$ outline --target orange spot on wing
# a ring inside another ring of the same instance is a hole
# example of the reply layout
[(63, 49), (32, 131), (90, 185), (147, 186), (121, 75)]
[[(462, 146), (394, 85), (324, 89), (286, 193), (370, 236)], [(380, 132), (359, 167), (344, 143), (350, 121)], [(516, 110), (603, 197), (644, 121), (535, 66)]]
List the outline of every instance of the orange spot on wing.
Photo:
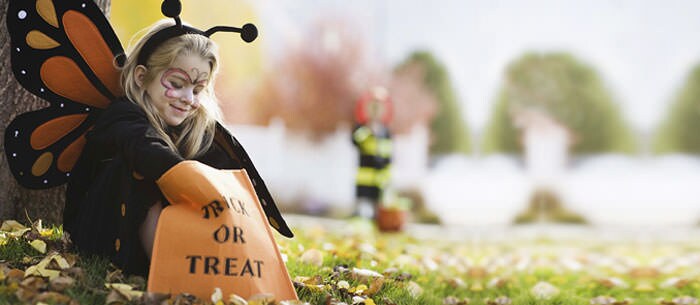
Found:
[(58, 28), (58, 23), (55, 8), (52, 0), (37, 0), (36, 5), (36, 9), (39, 14), (45, 21), (53, 26), (53, 27)]
[(85, 133), (83, 134), (66, 148), (60, 155), (57, 162), (57, 167), (60, 171), (65, 173), (70, 171), (73, 167), (77, 161), (86, 143)]
[(50, 167), (53, 162), (53, 154), (50, 152), (45, 152), (35, 161), (31, 169), (32, 175), (38, 177), (46, 173)]
[(55, 48), (61, 44), (57, 42), (45, 34), (37, 30), (31, 30), (26, 36), (26, 41), (28, 45), (35, 49), (40, 49), (45, 50)]
[(62, 56), (56, 56), (48, 59), (42, 64), (40, 71), (41, 79), (51, 91), (68, 99), (99, 108), (106, 108), (110, 103), (109, 99), (100, 93), (90, 82), (78, 66), (72, 59)]
[(123, 91), (120, 84), (120, 72), (115, 66), (114, 59), (114, 55), (96, 26), (88, 17), (76, 11), (70, 10), (64, 14), (62, 20), (65, 31), (69, 39), (80, 54), (96, 75), (114, 96), (123, 96)]
[(75, 115), (69, 115), (60, 117), (49, 121), (41, 125), (34, 130), (30, 137), (30, 144), (34, 150), (41, 150), (46, 148), (53, 144), (76, 128), (87, 118), (87, 114), (77, 114)]

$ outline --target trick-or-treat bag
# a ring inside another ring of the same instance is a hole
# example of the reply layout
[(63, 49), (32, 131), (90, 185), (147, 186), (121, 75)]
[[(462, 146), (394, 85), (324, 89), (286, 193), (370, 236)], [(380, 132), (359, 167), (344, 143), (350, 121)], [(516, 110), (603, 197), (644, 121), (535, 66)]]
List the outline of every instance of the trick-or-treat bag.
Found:
[(164, 174), (157, 182), (171, 205), (163, 209), (158, 222), (151, 262), (147, 291), (177, 294), (189, 293), (208, 301), (216, 288), (221, 288), (224, 298), (233, 293), (245, 298), (262, 293), (272, 293), (277, 300), (296, 300), (297, 296), (253, 186), (245, 170), (218, 170), (194, 161), (183, 161)]

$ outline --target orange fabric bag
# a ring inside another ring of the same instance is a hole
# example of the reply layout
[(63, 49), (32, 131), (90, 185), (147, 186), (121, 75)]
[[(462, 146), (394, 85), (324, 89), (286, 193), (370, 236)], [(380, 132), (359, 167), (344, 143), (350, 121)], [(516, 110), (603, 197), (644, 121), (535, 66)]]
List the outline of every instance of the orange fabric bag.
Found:
[(217, 287), (221, 289), (226, 300), (232, 292), (244, 298), (260, 293), (271, 293), (279, 300), (296, 300), (297, 296), (257, 196), (245, 170), (218, 170), (194, 161), (184, 161), (163, 175), (157, 182), (171, 205), (163, 209), (158, 222), (152, 256), (147, 291), (178, 294), (185, 291), (208, 301)]

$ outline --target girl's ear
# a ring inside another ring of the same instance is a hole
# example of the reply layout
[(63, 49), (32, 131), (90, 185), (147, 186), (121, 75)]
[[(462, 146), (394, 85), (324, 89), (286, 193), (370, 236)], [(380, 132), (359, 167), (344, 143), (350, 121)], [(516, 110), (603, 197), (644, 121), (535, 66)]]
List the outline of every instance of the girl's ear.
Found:
[(144, 84), (144, 80), (147, 72), (147, 68), (143, 65), (139, 65), (135, 68), (134, 72), (133, 77), (134, 75), (134, 80), (139, 87), (142, 88)]

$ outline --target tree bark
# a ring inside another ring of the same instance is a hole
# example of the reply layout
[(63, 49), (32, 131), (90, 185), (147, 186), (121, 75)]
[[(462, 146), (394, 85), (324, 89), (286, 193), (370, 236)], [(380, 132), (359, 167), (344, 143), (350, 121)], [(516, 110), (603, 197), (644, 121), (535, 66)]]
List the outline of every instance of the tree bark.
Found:
[[(33, 221), (40, 219), (47, 223), (56, 224), (61, 224), (65, 198), (65, 185), (45, 190), (31, 190), (21, 187), (16, 181), (10, 172), (6, 157), (3, 139), (0, 143), (0, 220), (15, 219), (24, 222), (29, 218)], [(0, 0), (0, 60), (3, 67), (0, 71), (0, 134), (4, 137), (5, 129), (13, 118), (19, 114), (47, 107), (49, 103), (24, 90), (15, 79), (10, 68), (10, 38), (7, 31), (6, 18), (9, 0)], [(100, 9), (108, 16), (111, 0), (95, 0)]]

